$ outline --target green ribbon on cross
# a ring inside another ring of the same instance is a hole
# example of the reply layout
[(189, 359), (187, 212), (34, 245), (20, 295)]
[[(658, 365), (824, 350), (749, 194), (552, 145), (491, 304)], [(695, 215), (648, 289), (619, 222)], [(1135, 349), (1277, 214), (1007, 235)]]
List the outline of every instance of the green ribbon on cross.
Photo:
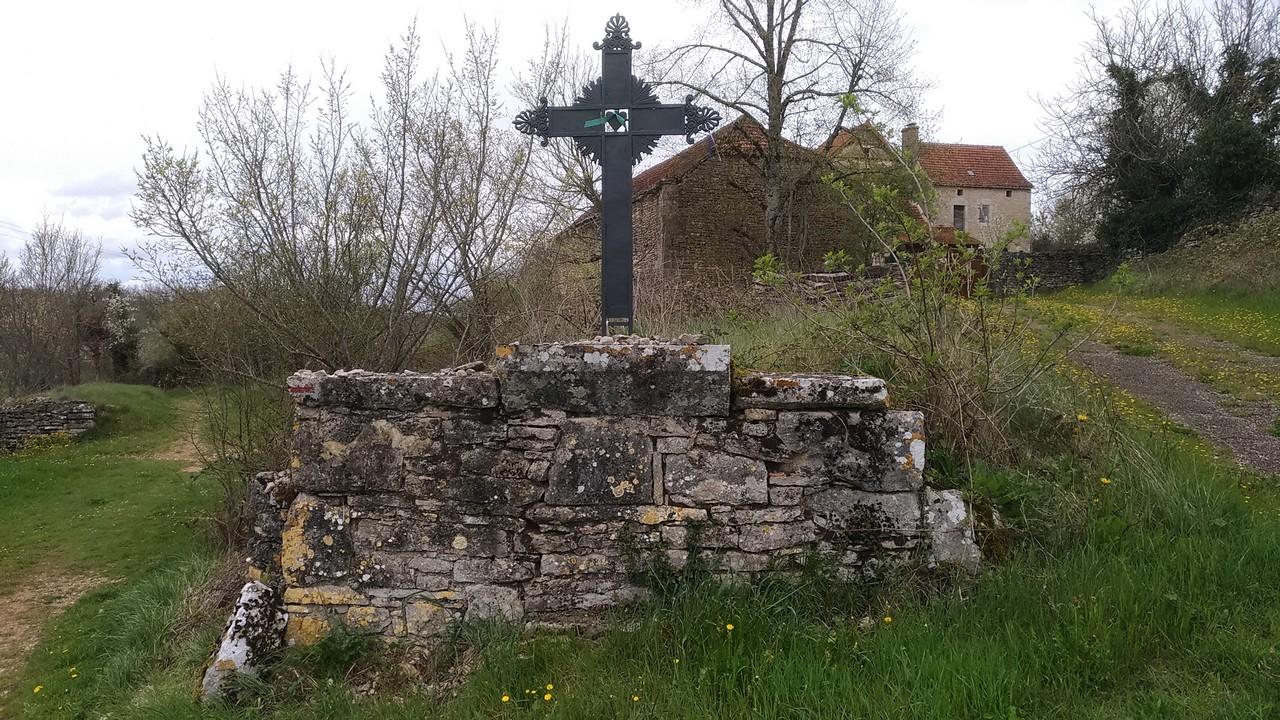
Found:
[(626, 111), (607, 110), (602, 112), (601, 117), (589, 120), (584, 123), (585, 128), (597, 127), (607, 123), (612, 130), (616, 131), (627, 124), (627, 115)]

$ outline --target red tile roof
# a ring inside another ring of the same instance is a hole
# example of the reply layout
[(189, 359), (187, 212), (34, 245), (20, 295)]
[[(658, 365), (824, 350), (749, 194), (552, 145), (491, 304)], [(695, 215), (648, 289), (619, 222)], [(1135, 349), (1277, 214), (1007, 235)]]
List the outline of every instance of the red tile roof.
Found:
[(993, 146), (933, 143), (920, 143), (919, 163), (934, 184), (938, 186), (1022, 190), (1030, 190), (1034, 187), (1024, 176), (1003, 147)]

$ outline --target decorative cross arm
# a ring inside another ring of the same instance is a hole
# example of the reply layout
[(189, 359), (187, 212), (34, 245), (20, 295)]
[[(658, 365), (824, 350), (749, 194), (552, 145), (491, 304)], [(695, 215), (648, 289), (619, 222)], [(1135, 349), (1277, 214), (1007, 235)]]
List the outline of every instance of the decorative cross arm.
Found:
[(663, 135), (684, 135), (688, 144), (694, 144), (694, 135), (715, 130), (722, 118), (715, 109), (693, 105), (694, 95), (686, 96), (684, 104), (662, 104), (650, 84), (631, 75), (631, 54), (641, 43), (631, 41), (629, 23), (619, 14), (607, 21), (604, 41), (593, 44), (601, 52), (602, 72), (599, 78), (583, 87), (572, 105), (552, 107), (544, 96), (537, 107), (520, 112), (513, 123), (520, 132), (539, 138), (544, 147), (552, 137), (572, 137), (578, 150), (602, 165), (602, 203), (601, 214), (602, 258), (602, 331), (608, 334), (613, 327), (622, 326), (630, 333), (633, 322), (632, 291), (632, 167), (653, 150)]

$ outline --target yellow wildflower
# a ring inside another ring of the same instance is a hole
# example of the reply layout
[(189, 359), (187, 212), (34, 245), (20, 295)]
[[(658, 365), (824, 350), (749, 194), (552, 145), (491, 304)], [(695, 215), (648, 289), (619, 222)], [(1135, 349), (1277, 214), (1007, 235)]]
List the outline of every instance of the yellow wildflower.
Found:
[(884, 624), (891, 624), (893, 621), (893, 617), (891, 616), (886, 615), (883, 619)]
[(33, 688), (33, 693), (36, 694), (40, 694), (43, 689), (43, 685), (38, 685)]
[(1088, 414), (1080, 413), (1076, 416), (1077, 421), (1083, 423), (1087, 422), (1089, 418)]
[(549, 691), (554, 689), (554, 685), (552, 683), (548, 683), (545, 687)]
[(552, 694), (548, 692), (548, 693), (544, 694), (543, 696), (543, 700), (548, 702), (552, 700)]
[(733, 631), (735, 626), (731, 623), (725, 625), (725, 629), (730, 632), (732, 632)]
[(510, 697), (509, 695), (504, 693), (501, 697), (501, 702), (506, 703), (510, 702)]
[(633, 695), (631, 699), (632, 699), (633, 702), (637, 702), (641, 699), (639, 695)]
[(1112, 484), (1111, 478), (1105, 477), (1100, 478), (1100, 483), (1105, 486)]

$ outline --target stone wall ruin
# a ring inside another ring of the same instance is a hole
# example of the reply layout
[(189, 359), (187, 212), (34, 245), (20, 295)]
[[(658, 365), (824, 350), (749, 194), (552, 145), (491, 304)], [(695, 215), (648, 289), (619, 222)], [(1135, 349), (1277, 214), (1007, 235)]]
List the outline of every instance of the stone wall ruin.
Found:
[(78, 436), (94, 426), (96, 414), (94, 406), (86, 402), (70, 400), (55, 400), (45, 397), (36, 397), (26, 400), (0, 401), (0, 454), (20, 451), (29, 444), (45, 439), (60, 436)]
[(954, 493), (936, 493), (923, 485), (925, 438), (921, 413), (889, 409), (885, 385), (880, 379), (837, 375), (733, 372), (729, 346), (628, 337), (603, 338), (573, 343), (499, 346), (493, 368), (479, 363), (435, 373), (298, 372), (288, 380), (296, 405), (290, 469), (258, 477), (250, 496), (256, 519), (250, 575), (281, 586), (289, 643), (310, 643), (337, 626), (426, 643), (460, 619), (566, 619), (643, 596), (628, 572), (637, 557), (661, 557), (678, 569), (695, 553), (727, 580), (786, 571), (818, 552), (840, 573), (855, 578), (912, 555), (974, 568), (978, 558), (964, 502)]

